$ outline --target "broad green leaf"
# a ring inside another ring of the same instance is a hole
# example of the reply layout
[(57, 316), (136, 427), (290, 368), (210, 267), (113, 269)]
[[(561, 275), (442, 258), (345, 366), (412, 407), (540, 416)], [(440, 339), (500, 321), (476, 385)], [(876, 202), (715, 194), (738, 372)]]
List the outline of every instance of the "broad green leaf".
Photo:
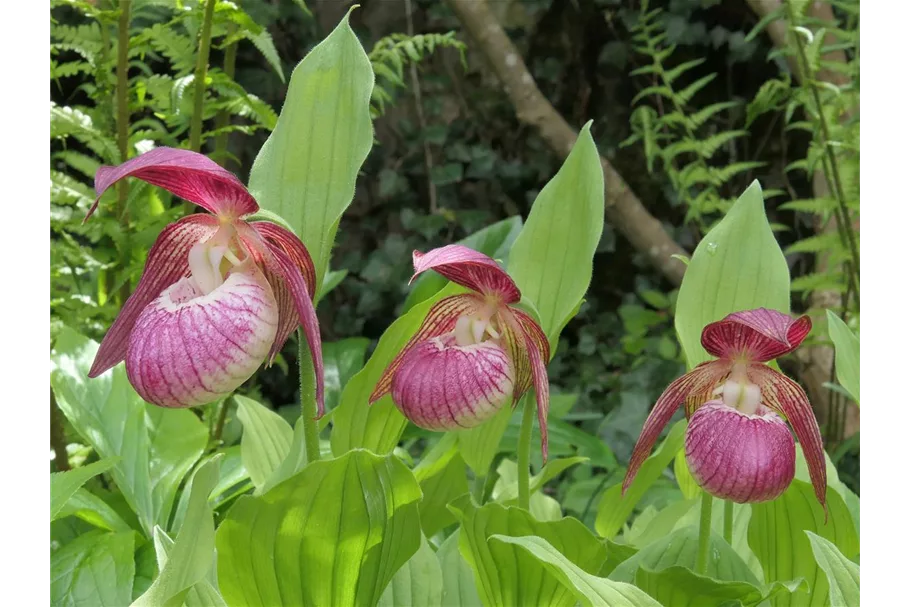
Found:
[[(497, 414), (480, 425), (472, 429), (453, 431), (458, 438), (459, 447), (462, 457), (476, 475), (487, 475), (493, 460), (499, 450), (500, 442), (513, 414), (513, 408), (505, 405)], [(520, 409), (525, 406), (525, 398), (531, 397), (527, 394), (516, 408)]]
[(294, 428), (291, 443), (288, 451), (278, 466), (267, 478), (263, 485), (255, 493), (259, 495), (267, 492), (272, 488), (294, 475), (305, 467), (307, 462), (305, 429), (300, 417)]
[[(859, 534), (860, 518), (860, 501), (858, 496), (840, 480), (837, 469), (827, 452), (824, 451), (827, 485), (835, 490), (844, 501), (851, 515), (855, 529)], [(810, 483), (809, 469), (801, 446), (798, 442), (796, 446), (795, 479)]]
[[(183, 604), (184, 607), (226, 607), (226, 604), (213, 583), (214, 558), (208, 579), (204, 578), (190, 587)], [(175, 542), (160, 528), (156, 528), (154, 541), (158, 562), (159, 569), (164, 570)]]
[[(251, 486), (249, 477), (243, 465), (240, 444), (230, 447), (220, 449), (217, 453), (202, 459), (197, 465), (197, 469), (217, 456), (219, 466), (218, 481), (208, 497), (213, 510), (229, 491), (243, 485), (247, 491)], [(190, 494), (189, 488), (185, 487), (180, 496), (174, 515), (174, 520), (170, 528), (170, 534), (174, 535), (179, 529), (186, 515)]]
[(563, 518), (563, 511), (559, 502), (555, 499), (541, 492), (530, 494), (529, 507), (529, 511), (536, 520), (543, 521), (556, 521)]
[(52, 354), (51, 384), (60, 409), (78, 432), (103, 458), (121, 457), (111, 470), (112, 477), (150, 538), (155, 525), (167, 526), (176, 492), (186, 473), (203, 453), (207, 440), (206, 426), (189, 410), (167, 409), (145, 404), (129, 384), (124, 367), (120, 365), (96, 378), (88, 379), (88, 372), (99, 345), (69, 328), (63, 328), (58, 335)]
[(711, 358), (701, 345), (701, 334), (706, 325), (736, 311), (765, 307), (788, 314), (790, 307), (790, 280), (788, 266), (772, 231), (765, 213), (762, 191), (758, 181), (754, 181), (738, 199), (723, 219), (710, 230), (698, 245), (686, 270), (677, 300), (675, 322), (676, 330), (690, 368)]
[(310, 51), (292, 72), (284, 104), (276, 126), (256, 157), (250, 174), (249, 189), (263, 208), (275, 212), (292, 225), (312, 256), (316, 270), (317, 285), (322, 286), (340, 216), (352, 201), (357, 175), (373, 144), (373, 132), (369, 109), (374, 77), (369, 59), (351, 28), (347, 14), (332, 33)]
[(429, 451), (414, 470), (414, 474), (420, 485), (423, 495), (419, 508), (421, 525), (425, 535), (430, 538), (445, 527), (455, 522), (455, 517), (446, 505), (455, 498), (469, 492), (468, 482), (466, 476), (466, 464), (459, 454), (454, 433), (446, 433), (440, 441)]
[(414, 554), (396, 573), (380, 598), (377, 606), (386, 607), (410, 606), (431, 607), (442, 607), (443, 577), (440, 563), (436, 555), (427, 542), (426, 538), (422, 537), (419, 549)]
[[(614, 580), (635, 584), (637, 572), (641, 566), (653, 571), (662, 571), (669, 567), (677, 565), (691, 569), (696, 569), (699, 528), (691, 525), (677, 530), (649, 544), (615, 567), (609, 577)], [(740, 556), (722, 538), (720, 534), (712, 532), (710, 539), (710, 556), (706, 575), (716, 580), (725, 581), (743, 581), (758, 587), (761, 583)]]
[(606, 605), (613, 607), (660, 607), (660, 604), (651, 599), (646, 593), (632, 585), (598, 577), (583, 569), (571, 561), (546, 540), (540, 537), (531, 536), (523, 537), (513, 537), (502, 535), (495, 535), (490, 539), (519, 546), (535, 557), (564, 587), (572, 593), (574, 598), (584, 605), (592, 607)]
[[(729, 543), (758, 579), (763, 579), (763, 572), (762, 567), (749, 545), (748, 538), (748, 531), (752, 510), (750, 504), (733, 504), (732, 537)], [(682, 515), (672, 529), (676, 530), (689, 526), (699, 526), (701, 514), (701, 500), (691, 500), (692, 504), (688, 512)], [(713, 498), (713, 502), (711, 526), (715, 533), (722, 534), (724, 527), (724, 500), (717, 498)]]
[(492, 606), (531, 605), (571, 606), (575, 604), (575, 595), (555, 577), (548, 574), (546, 566), (522, 549), (507, 543), (487, 541), (493, 536), (500, 535), (513, 537), (538, 536), (548, 541), (581, 569), (593, 574), (599, 570), (606, 557), (606, 551), (602, 543), (576, 519), (568, 518), (546, 522), (538, 521), (528, 512), (517, 507), (505, 507), (493, 501), (478, 509), (466, 495), (450, 504), (461, 524), (459, 544), (461, 553), (474, 572), (478, 593), (485, 605)]
[[(684, 499), (671, 502), (659, 511), (650, 506), (634, 519), (628, 530), (623, 535), (624, 542), (640, 548), (648, 545), (673, 531), (682, 518), (701, 502), (696, 499)], [(645, 513), (651, 512), (650, 516)]]
[(357, 337), (322, 344), (323, 350), (326, 411), (331, 411), (336, 408), (340, 400), (343, 389), (348, 382), (364, 365), (364, 359), (369, 342), (367, 338)]
[(603, 174), (598, 151), (590, 132), (591, 120), (581, 130), (572, 150), (557, 173), (540, 192), (524, 225), (511, 250), (508, 270), (524, 296), (533, 303), (539, 315), (542, 326), (553, 347), (560, 332), (578, 308), (592, 278), (593, 257), (600, 239), (604, 222), (604, 203)]
[(164, 527), (163, 523), (168, 521), (180, 484), (203, 454), (208, 443), (208, 429), (193, 412), (185, 409), (173, 410), (146, 404), (146, 423), (150, 442), (149, 467), (153, 504), (156, 508), (156, 519), (158, 525)]
[(75, 428), (102, 457), (121, 457), (111, 472), (114, 480), (137, 515), (146, 533), (150, 536), (155, 522), (149, 475), (149, 442), (146, 428), (144, 403), (129, 384), (124, 367), (120, 365), (93, 380), (87, 377), (99, 344), (65, 327), (58, 335), (52, 355), (51, 383), (60, 409)]
[(687, 568), (674, 565), (659, 571), (654, 571), (641, 566), (636, 575), (636, 585), (664, 605), (672, 605), (676, 607), (701, 607), (705, 605), (720, 605), (735, 604), (749, 607), (761, 603), (769, 598), (795, 592), (806, 585), (802, 582), (787, 585), (778, 582), (766, 590), (749, 583), (740, 581), (720, 581), (707, 576), (700, 575)]
[[(457, 243), (483, 253), (504, 263), (508, 260), (508, 255), (511, 248), (522, 227), (522, 217), (514, 216), (495, 223), (480, 230), (457, 242)], [(409, 310), (418, 303), (425, 300), (446, 286), (447, 279), (435, 272), (424, 272), (414, 283), (403, 305), (403, 314)]]
[[(493, 489), (492, 498), (497, 501), (506, 504), (516, 500), (518, 496), (518, 468), (516, 462), (503, 458), (496, 469), (499, 477)], [(537, 492), (548, 482), (569, 468), (580, 463), (587, 462), (589, 458), (581, 457), (551, 459), (540, 471), (529, 479), (529, 490), (530, 494)]]
[(70, 497), (59, 511), (57, 518), (62, 518), (68, 516), (75, 516), (88, 523), (105, 530), (117, 532), (127, 532), (133, 530), (111, 506), (99, 497), (83, 488), (78, 488)]
[(825, 572), (829, 585), (829, 601), (832, 607), (852, 607), (860, 605), (860, 567), (842, 554), (833, 543), (808, 530), (806, 534), (809, 539), (812, 550), (817, 563)]
[(461, 555), (459, 548), (460, 529), (457, 528), (454, 533), (445, 540), (436, 553), (440, 563), (443, 578), (442, 605), (447, 606), (474, 607), (480, 607), (482, 604), (475, 585), (474, 578), (471, 568)]
[(372, 405), (368, 405), (368, 400), (383, 372), (419, 328), (431, 306), (444, 297), (465, 291), (459, 287), (451, 284), (434, 296), (417, 305), (390, 325), (382, 335), (376, 348), (364, 368), (352, 377), (343, 390), (340, 402), (333, 414), (333, 426), (330, 438), (333, 453), (337, 456), (357, 448), (364, 448), (380, 454), (390, 453), (396, 446), (408, 420), (400, 413), (388, 395)]
[(190, 494), (186, 516), (175, 541), (169, 552), (167, 561), (160, 569), (160, 573), (149, 588), (133, 603), (131, 607), (180, 607), (184, 602), (190, 589), (204, 578), (212, 567), (215, 533), (212, 511), (208, 501), (209, 495), (218, 481), (218, 457), (211, 459), (195, 471), (189, 482)]
[(674, 473), (679, 487), (685, 499), (692, 499), (701, 495), (701, 490), (689, 470), (685, 457), (685, 449), (681, 448), (675, 457), (674, 462)]
[(684, 443), (686, 424), (685, 420), (679, 420), (671, 429), (666, 438), (656, 451), (643, 463), (625, 495), (622, 491), (622, 482), (611, 487), (605, 491), (599, 503), (595, 527), (600, 536), (612, 539), (623, 527), (638, 502), (647, 490), (662, 474)]
[(237, 413), (244, 429), (241, 441), (241, 450), (244, 467), (258, 490), (262, 488), (270, 476), (281, 464), (290, 451), (293, 435), (293, 429), (280, 415), (251, 399), (240, 395), (235, 395), (234, 398), (238, 406)]
[(133, 558), (134, 532), (112, 533), (94, 530), (78, 537), (51, 555), (51, 605), (69, 607), (102, 605), (123, 606), (130, 604), (135, 567)]
[(835, 358), (836, 374), (839, 382), (859, 404), (860, 372), (860, 349), (859, 340), (841, 319), (830, 310), (827, 310), (828, 328), (828, 334), (835, 347)]
[(416, 524), (421, 493), (417, 481), (397, 456), (382, 457), (363, 450), (355, 450), (335, 459), (312, 462), (303, 470), (261, 496), (242, 496), (232, 508), (216, 533), (219, 586), (228, 605), (248, 606), (299, 605), (374, 605), (394, 574), (419, 549), (421, 528)]
[(777, 580), (804, 578), (808, 583), (809, 595), (793, 599), (788, 595), (776, 597), (772, 602), (775, 607), (795, 605), (826, 605), (829, 593), (829, 585), (824, 573), (816, 563), (810, 541), (803, 531), (810, 531), (832, 542), (841, 553), (851, 558), (859, 554), (859, 539), (847, 507), (837, 491), (831, 487), (827, 488), (826, 500), (828, 511), (828, 521), (815, 495), (811, 484), (795, 479), (786, 492), (776, 500), (753, 504), (748, 536), (750, 546), (762, 565), (767, 583)]
[(108, 458), (77, 468), (64, 472), (52, 473), (50, 481), (51, 485), (51, 520), (53, 521), (71, 496), (91, 478), (110, 469), (120, 458)]

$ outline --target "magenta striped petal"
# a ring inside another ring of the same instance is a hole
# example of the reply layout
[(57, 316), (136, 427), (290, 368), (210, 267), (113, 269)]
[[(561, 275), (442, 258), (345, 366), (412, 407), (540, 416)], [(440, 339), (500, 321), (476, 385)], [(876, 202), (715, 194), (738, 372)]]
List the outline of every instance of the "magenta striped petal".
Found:
[(702, 345), (713, 356), (730, 359), (740, 356), (746, 356), (751, 361), (764, 362), (780, 357), (796, 349), (810, 332), (812, 324), (808, 316), (802, 316), (796, 319), (777, 311), (764, 308), (731, 313), (720, 321), (707, 325), (702, 334)]
[(275, 335), (278, 319), (278, 308), (268, 283), (252, 261), (245, 263), (246, 268), (230, 272), (224, 283), (208, 294), (203, 294), (191, 278), (184, 278), (172, 285), (144, 309), (137, 321), (130, 336), (126, 360), (126, 370), (131, 384), (146, 401), (164, 407), (187, 407), (206, 404), (229, 395), (252, 375), (264, 360)]
[(103, 166), (98, 169), (95, 178), (95, 188), (98, 197), (86, 215), (86, 219), (93, 214), (103, 193), (113, 184), (126, 177), (134, 177), (163, 188), (184, 199), (194, 203), (208, 211), (221, 217), (232, 219), (257, 211), (259, 206), (243, 184), (236, 176), (202, 154), (190, 151), (165, 147), (159, 147), (127, 161), (115, 167)]
[(676, 411), (684, 402), (690, 400), (693, 395), (710, 393), (719, 380), (730, 372), (731, 363), (717, 360), (704, 362), (670, 384), (661, 395), (646, 420), (632, 453), (622, 487), (623, 493), (627, 490), (643, 462), (647, 459), (657, 439)]
[(502, 347), (492, 340), (460, 347), (451, 335), (421, 341), (408, 350), (396, 371), (392, 383), (392, 399), (403, 415), (419, 427), (439, 431), (472, 428), (486, 421), (511, 400), (514, 383), (514, 371), (508, 354)]
[(550, 346), (546, 336), (536, 321), (523, 311), (513, 307), (501, 308), (499, 313), (500, 323), (506, 345), (516, 369), (516, 385), (513, 402), (517, 402), (531, 386), (535, 386), (538, 421), (541, 434), (541, 445), (543, 460), (547, 461), (548, 445), (547, 420), (549, 405), (549, 385), (546, 366), (550, 359)]
[[(305, 246), (295, 235), (284, 228), (273, 223), (262, 221), (248, 224), (261, 235), (266, 242), (273, 247), (278, 247), (293, 261), (303, 276), (309, 294), (312, 300), (316, 292), (316, 282), (315, 269), (311, 258)], [(292, 332), (301, 324), (293, 296), (280, 275), (275, 275), (267, 271), (266, 275), (272, 285), (279, 304), (280, 312), (279, 328), (276, 335), (276, 339), (269, 356), (270, 365)]]
[(494, 294), (499, 296), (501, 302), (507, 304), (518, 302), (521, 297), (520, 291), (510, 276), (490, 257), (467, 247), (460, 245), (449, 245), (429, 251), (425, 254), (418, 251), (413, 251), (413, 261), (415, 272), (412, 281), (421, 273), (432, 269), (453, 282), (483, 294)]
[(822, 437), (811, 405), (804, 390), (793, 380), (763, 364), (749, 365), (747, 372), (749, 380), (759, 386), (762, 394), (762, 404), (786, 418), (802, 447), (808, 466), (810, 476), (817, 499), (826, 508), (826, 497), (827, 475)]
[(698, 485), (713, 496), (739, 503), (753, 503), (775, 499), (787, 489), (794, 477), (796, 453), (793, 437), (785, 422), (775, 412), (762, 408), (764, 414), (745, 414), (719, 401), (711, 401), (700, 407), (689, 420), (685, 442), (685, 455), (688, 466)]
[[(238, 220), (235, 224), (241, 238), (256, 260), (265, 267), (267, 276), (276, 291), (287, 289), (296, 311), (298, 319), (306, 337), (314, 365), (318, 418), (325, 413), (324, 396), (324, 366), (322, 354), (319, 325), (312, 299), (304, 277), (296, 263), (285, 252), (281, 247), (267, 240), (249, 224)], [(279, 325), (282, 330), (286, 325), (289, 311), (280, 307), (289, 303), (288, 293), (281, 293), (277, 298), (280, 308)], [(273, 354), (283, 345), (277, 341), (282, 336), (277, 333), (272, 349)]]
[(124, 359), (127, 353), (128, 341), (133, 327), (144, 308), (167, 288), (189, 273), (188, 254), (193, 246), (210, 238), (218, 229), (218, 220), (214, 217), (202, 214), (195, 214), (168, 225), (159, 235), (149, 253), (142, 276), (135, 290), (128, 299), (102, 341), (88, 376), (94, 378), (111, 368)]
[(391, 391), (394, 375), (411, 348), (420, 342), (452, 332), (459, 317), (475, 313), (483, 304), (478, 297), (472, 294), (461, 294), (444, 298), (439, 301), (431, 308), (419, 329), (387, 367), (382, 374), (368, 401), (371, 405)]

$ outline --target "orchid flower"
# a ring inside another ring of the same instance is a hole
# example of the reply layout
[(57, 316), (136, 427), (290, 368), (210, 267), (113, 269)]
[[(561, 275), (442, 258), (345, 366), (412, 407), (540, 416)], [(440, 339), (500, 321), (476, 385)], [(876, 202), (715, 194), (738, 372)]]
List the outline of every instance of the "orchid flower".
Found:
[(550, 355), (549, 343), (542, 329), (531, 316), (514, 306), (521, 298), (520, 291), (510, 276), (490, 257), (461, 245), (448, 245), (425, 253), (413, 252), (414, 278), (430, 269), (473, 292), (446, 297), (433, 306), (417, 332), (384, 371), (369, 400), (371, 404), (391, 392), (393, 401), (404, 416), (418, 426), (432, 430), (449, 430), (475, 427), (494, 415), (510, 400), (514, 406), (531, 386), (535, 387), (543, 456), (547, 455), (547, 433), (546, 422), (549, 400), (549, 389), (546, 368)]
[(323, 413), (323, 365), (317, 319), (311, 297), (315, 292), (315, 272), (311, 256), (295, 234), (269, 221), (248, 221), (243, 218), (259, 210), (259, 205), (238, 178), (202, 154), (161, 146), (114, 167), (102, 166), (95, 175), (97, 199), (85, 218), (92, 216), (104, 191), (123, 178), (134, 177), (163, 188), (210, 212), (189, 215), (165, 227), (150, 250), (141, 280), (105, 336), (88, 375), (95, 378), (125, 359), (129, 382), (146, 401), (164, 407), (187, 407), (205, 404), (228, 395), (250, 377), (267, 357), (270, 364), (296, 326), (302, 326), (314, 361), (318, 410)]
[(809, 333), (812, 325), (807, 315), (797, 319), (773, 310), (761, 308), (734, 313), (704, 327), (701, 342), (706, 351), (718, 359), (702, 363), (670, 384), (660, 397), (647, 419), (633, 452), (623, 486), (625, 492), (660, 434), (682, 403), (689, 421), (685, 441), (686, 461), (697, 484), (711, 495), (739, 503), (760, 502), (776, 498), (788, 488), (795, 474), (795, 442), (783, 418), (789, 422), (802, 446), (817, 499), (825, 509), (826, 471), (822, 440), (814, 414), (806, 394), (797, 383), (764, 364), (796, 349)]

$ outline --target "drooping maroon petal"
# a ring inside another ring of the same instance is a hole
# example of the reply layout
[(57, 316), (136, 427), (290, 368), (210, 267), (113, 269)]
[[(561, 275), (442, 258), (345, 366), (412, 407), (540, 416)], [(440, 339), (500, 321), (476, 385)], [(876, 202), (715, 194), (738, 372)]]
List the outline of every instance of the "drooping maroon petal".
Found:
[[(241, 238), (256, 260), (265, 266), (267, 279), (271, 277), (271, 283), (275, 292), (277, 282), (279, 287), (276, 297), (279, 307), (279, 332), (286, 328), (289, 311), (281, 306), (287, 306), (289, 293), (293, 301), (299, 321), (305, 335), (314, 365), (318, 418), (324, 414), (324, 366), (321, 348), (320, 331), (314, 306), (305, 279), (294, 260), (280, 247), (264, 239), (261, 233), (245, 222), (237, 221), (235, 225)], [(277, 332), (272, 352), (276, 352), (276, 345), (281, 337)], [(281, 292), (281, 288), (287, 289), (287, 293)]]
[[(270, 245), (279, 247), (295, 264), (302, 273), (312, 300), (315, 294), (316, 284), (315, 269), (312, 260), (305, 246), (295, 235), (284, 228), (271, 222), (262, 221), (249, 223)], [(280, 311), (280, 320), (275, 342), (270, 352), (269, 360), (270, 365), (292, 332), (301, 324), (294, 299), (282, 276), (267, 271), (266, 275), (273, 287)]]
[(403, 415), (419, 427), (437, 431), (464, 429), (478, 426), (498, 412), (512, 397), (514, 382), (514, 370), (508, 352), (493, 340), (462, 346), (458, 345), (454, 336), (446, 335), (428, 339), (417, 343), (407, 351), (392, 379), (392, 399)]
[(694, 394), (707, 394), (716, 385), (718, 378), (729, 372), (731, 364), (726, 361), (716, 360), (702, 363), (670, 384), (661, 395), (646, 420), (632, 453), (627, 472), (622, 485), (623, 493), (627, 490), (643, 462), (647, 459), (662, 430), (668, 423), (678, 408)]
[(143, 309), (130, 335), (126, 359), (126, 370), (131, 384), (146, 401), (164, 407), (188, 407), (206, 404), (227, 396), (248, 379), (262, 363), (274, 338), (278, 319), (278, 309), (270, 287), (262, 273), (252, 260), (248, 261), (229, 273), (224, 283), (205, 295), (191, 278), (183, 278), (169, 287), (157, 298)]
[(259, 206), (243, 184), (236, 176), (202, 154), (190, 151), (165, 147), (159, 147), (127, 161), (115, 167), (103, 166), (98, 169), (95, 178), (95, 188), (98, 197), (86, 215), (86, 219), (92, 215), (97, 207), (101, 196), (111, 185), (126, 177), (134, 177), (163, 188), (184, 199), (194, 203), (217, 216), (233, 219), (257, 211)]
[(548, 446), (547, 419), (549, 407), (549, 385), (546, 366), (550, 358), (550, 347), (546, 336), (541, 328), (533, 318), (521, 310), (512, 307), (508, 308), (503, 307), (499, 312), (502, 330), (506, 343), (516, 367), (516, 386), (514, 398), (515, 403), (534, 384), (536, 395), (537, 414), (541, 436), (542, 461), (547, 462)]
[(317, 292), (316, 271), (312, 259), (305, 245), (296, 235), (280, 225), (267, 221), (257, 221), (248, 223), (273, 246), (278, 246), (297, 266), (304, 278), (309, 292), (313, 298)]
[(704, 404), (691, 417), (686, 431), (685, 454), (687, 465), (698, 485), (713, 496), (739, 503), (753, 503), (775, 499), (787, 489), (795, 474), (795, 445), (790, 431), (782, 418), (768, 408), (762, 408), (755, 414), (747, 414), (716, 400)]
[(747, 372), (749, 380), (759, 386), (762, 394), (762, 404), (785, 417), (793, 429), (801, 445), (807, 461), (810, 476), (817, 499), (826, 509), (826, 497), (827, 477), (823, 443), (819, 428), (811, 405), (804, 390), (793, 380), (763, 364), (749, 365)]
[(219, 224), (215, 217), (202, 214), (194, 214), (168, 225), (159, 235), (149, 253), (142, 276), (135, 290), (126, 302), (102, 341), (88, 376), (93, 379), (125, 359), (130, 334), (143, 309), (166, 289), (189, 273), (188, 257), (190, 249), (195, 245), (208, 239), (217, 231)]
[(452, 281), (482, 294), (496, 294), (502, 302), (508, 304), (518, 302), (521, 297), (520, 291), (510, 276), (490, 257), (467, 247), (460, 245), (448, 245), (430, 251), (425, 254), (418, 251), (413, 251), (413, 261), (415, 272), (412, 281), (422, 272), (432, 269)]
[(732, 358), (745, 355), (750, 361), (765, 362), (787, 354), (797, 348), (810, 332), (812, 324), (808, 316), (802, 316), (796, 319), (777, 311), (764, 308), (731, 313), (720, 321), (707, 325), (702, 334), (702, 345), (712, 355), (721, 358)]
[(407, 354), (414, 345), (427, 340), (453, 331), (459, 317), (475, 313), (484, 304), (474, 294), (459, 294), (442, 299), (432, 306), (419, 329), (387, 367), (382, 374), (371, 395), (368, 402), (372, 404), (387, 394), (392, 388), (393, 377)]

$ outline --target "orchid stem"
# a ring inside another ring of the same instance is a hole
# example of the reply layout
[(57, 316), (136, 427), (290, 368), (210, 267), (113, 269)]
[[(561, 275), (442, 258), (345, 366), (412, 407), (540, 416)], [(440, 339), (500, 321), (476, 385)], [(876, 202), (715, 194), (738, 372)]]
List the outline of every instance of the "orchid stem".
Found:
[(534, 404), (531, 399), (526, 398), (524, 407), (518, 444), (517, 461), (518, 459), (518, 507), (528, 510), (530, 503), (530, 450), (532, 434), (532, 429), (534, 413)]
[(303, 332), (299, 328), (298, 333), (300, 384), (300, 393), (305, 446), (308, 463), (320, 460), (319, 430), (317, 423), (317, 413), (315, 379), (315, 373), (309, 345)]
[[(129, 59), (129, 30), (131, 14), (131, 0), (120, 0), (119, 7), (121, 11), (118, 22), (117, 60), (116, 69), (116, 136), (120, 163), (127, 162), (129, 154), (129, 124), (130, 120), (129, 99), (129, 81), (128, 77)], [(120, 222), (125, 223), (129, 221), (127, 206), (129, 191), (129, 183), (125, 180), (117, 185), (117, 201), (116, 214)], [(124, 267), (128, 266), (131, 257), (129, 236), (129, 230), (124, 230), (125, 240), (122, 246), (121, 255), (121, 262)], [(129, 298), (131, 289), (130, 282), (127, 278), (119, 288), (118, 295), (121, 305)]]
[(723, 536), (726, 542), (730, 545), (732, 545), (733, 519), (733, 502), (729, 500), (725, 500), (724, 505), (724, 517)]
[[(206, 0), (197, 56), (197, 62), (194, 74), (194, 86), (193, 109), (190, 119), (189, 144), (189, 149), (198, 153), (201, 149), (202, 126), (207, 72), (210, 50), (212, 24), (216, 0)], [(193, 212), (194, 205), (188, 202), (184, 206), (184, 214), (188, 215)]]
[(698, 546), (696, 570), (697, 574), (704, 575), (707, 571), (710, 543), (713, 499), (712, 495), (707, 492), (703, 492), (702, 499)]
[(485, 475), (475, 475), (474, 482), (473, 492), (475, 500), (478, 505), (483, 505), (487, 478)]

